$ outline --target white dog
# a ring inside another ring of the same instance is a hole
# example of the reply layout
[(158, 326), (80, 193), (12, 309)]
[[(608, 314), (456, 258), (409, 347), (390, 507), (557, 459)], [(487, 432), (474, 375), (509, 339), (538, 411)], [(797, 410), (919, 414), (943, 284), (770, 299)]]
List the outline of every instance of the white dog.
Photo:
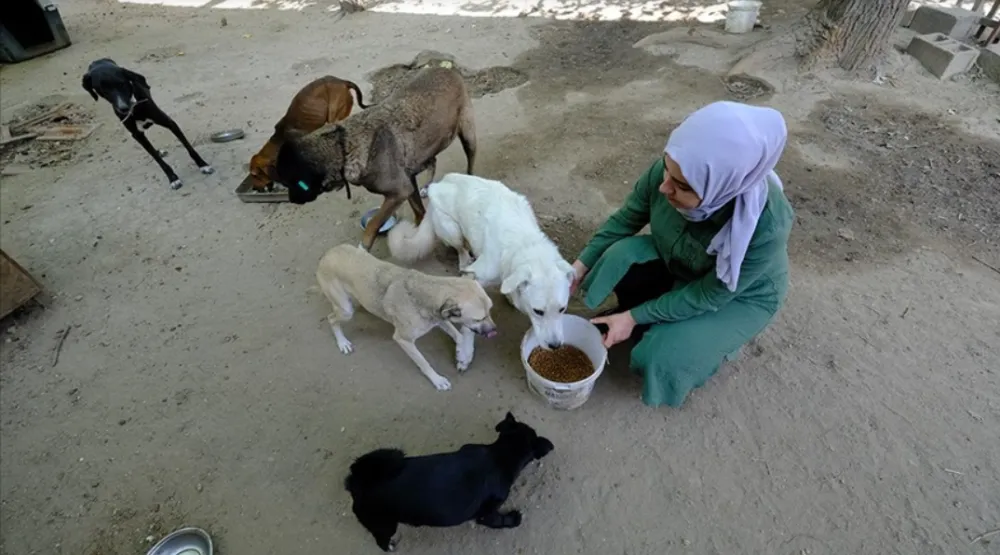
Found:
[[(553, 349), (563, 344), (561, 317), (567, 307), (570, 286), (575, 273), (571, 265), (563, 259), (553, 242), (541, 231), (527, 198), (507, 188), (503, 183), (465, 174), (449, 173), (439, 181), (429, 185), (426, 216), (418, 227), (408, 221), (400, 221), (389, 233), (388, 240), (391, 256), (403, 262), (411, 263), (430, 254), (437, 240), (458, 250), (460, 271), (470, 275), (484, 287), (499, 284), (501, 293), (505, 295), (515, 308), (529, 317), (535, 334), (540, 344)], [(470, 331), (467, 340), (473, 340)]]

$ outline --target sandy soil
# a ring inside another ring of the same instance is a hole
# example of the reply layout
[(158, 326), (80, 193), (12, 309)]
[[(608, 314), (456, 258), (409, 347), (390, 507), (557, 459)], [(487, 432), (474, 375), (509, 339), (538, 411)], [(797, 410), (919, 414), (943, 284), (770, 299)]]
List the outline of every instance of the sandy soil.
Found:
[[(676, 34), (642, 50), (632, 44), (667, 27), (642, 23), (553, 23), (533, 18), (479, 19), (361, 13), (339, 20), (323, 4), (299, 11), (166, 8), (77, 0), (61, 5), (75, 46), (2, 71), (3, 120), (15, 119), (40, 101), (70, 100), (101, 126), (93, 136), (53, 156), (27, 144), (3, 162), (33, 165), (30, 172), (2, 179), (2, 245), (50, 289), (47, 309), (23, 311), (4, 322), (0, 379), (0, 553), (122, 555), (144, 552), (151, 538), (186, 523), (208, 528), (224, 554), (376, 553), (374, 542), (354, 520), (341, 484), (350, 459), (374, 447), (396, 445), (418, 454), (494, 438), (492, 427), (509, 409), (555, 441), (555, 453), (523, 475), (510, 501), (527, 515), (521, 529), (500, 532), (467, 526), (449, 530), (405, 529), (401, 549), (412, 554), (749, 553), (792, 555), (997, 553), (998, 542), (969, 542), (1000, 523), (1000, 271), (1000, 187), (999, 90), (978, 78), (939, 83), (902, 55), (894, 55), (887, 84), (846, 83), (828, 75), (770, 76), (777, 92), (755, 99), (786, 111), (793, 136), (780, 168), (799, 217), (792, 241), (793, 291), (778, 321), (680, 410), (645, 408), (620, 350), (587, 405), (572, 413), (551, 412), (528, 393), (516, 352), (527, 322), (497, 298), (498, 340), (480, 346), (469, 374), (456, 377), (446, 335), (430, 334), (420, 348), (455, 385), (451, 392), (436, 392), (391, 341), (389, 326), (360, 314), (348, 328), (357, 353), (341, 356), (325, 323), (325, 302), (307, 294), (318, 259), (329, 246), (359, 238), (358, 214), (380, 200), (360, 191), (352, 202), (336, 194), (307, 206), (243, 204), (232, 194), (248, 161), (299, 86), (330, 72), (372, 89), (367, 75), (430, 49), (451, 53), (470, 70), (504, 66), (519, 86), (476, 98), (481, 174), (502, 179), (531, 198), (546, 227), (570, 259), (659, 150), (671, 128), (687, 113), (710, 100), (732, 97), (719, 75), (737, 47), (704, 30), (681, 32), (700, 41), (676, 43)], [(87, 63), (105, 55), (146, 75), (161, 106), (170, 112), (218, 173), (202, 177), (167, 131), (149, 133), (187, 185), (174, 193), (157, 167), (118, 125), (106, 103), (94, 103), (78, 85)], [(764, 16), (776, 24), (802, 10), (795, 2), (771, 2)], [(247, 129), (245, 141), (211, 144), (209, 133), (234, 127)], [(455, 145), (438, 164), (442, 171), (458, 170), (465, 163)], [(443, 254), (427, 271), (450, 272), (452, 258)]]

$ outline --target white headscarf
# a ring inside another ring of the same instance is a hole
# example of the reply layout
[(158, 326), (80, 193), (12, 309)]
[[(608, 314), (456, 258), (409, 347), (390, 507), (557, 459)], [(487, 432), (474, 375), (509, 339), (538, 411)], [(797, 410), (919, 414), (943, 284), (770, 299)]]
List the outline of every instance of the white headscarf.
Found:
[(786, 143), (787, 131), (783, 116), (777, 110), (721, 100), (708, 105), (688, 116), (671, 134), (664, 150), (679, 166), (685, 179), (703, 201), (695, 210), (679, 210), (689, 220), (702, 222), (735, 198), (734, 214), (711, 241), (707, 253), (716, 255), (717, 276), (731, 291), (735, 291), (739, 279), (740, 269), (759, 218), (767, 202), (769, 180), (781, 187), (781, 181), (773, 171)]

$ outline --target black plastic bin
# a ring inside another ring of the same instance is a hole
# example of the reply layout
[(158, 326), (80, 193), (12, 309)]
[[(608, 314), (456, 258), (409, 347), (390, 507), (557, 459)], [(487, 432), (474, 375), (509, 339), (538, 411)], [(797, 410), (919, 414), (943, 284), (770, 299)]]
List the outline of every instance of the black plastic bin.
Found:
[(9, 63), (17, 63), (70, 46), (71, 42), (56, 5), (50, 0), (0, 0), (0, 62)]

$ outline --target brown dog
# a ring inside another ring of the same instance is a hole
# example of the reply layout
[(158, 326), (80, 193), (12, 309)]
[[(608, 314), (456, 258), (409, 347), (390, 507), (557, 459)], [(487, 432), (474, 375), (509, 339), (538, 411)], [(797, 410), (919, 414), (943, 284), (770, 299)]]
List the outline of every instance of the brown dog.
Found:
[(322, 193), (345, 188), (350, 199), (350, 185), (360, 186), (385, 197), (381, 207), (366, 225), (361, 243), (362, 248), (370, 250), (381, 226), (407, 200), (418, 223), (426, 213), (416, 184), (416, 175), (430, 169), (432, 181), (436, 168), (436, 156), (450, 145), (457, 136), (460, 140), (467, 159), (467, 174), (473, 174), (476, 140), (472, 103), (461, 75), (454, 69), (439, 67), (425, 68), (384, 101), (337, 124), (326, 126), (301, 138), (288, 139), (278, 151), (276, 170), (289, 190), (289, 200), (297, 205), (313, 201)]
[(316, 130), (328, 123), (336, 123), (348, 117), (353, 109), (352, 89), (357, 97), (357, 103), (363, 109), (370, 107), (364, 105), (361, 91), (355, 83), (332, 76), (324, 76), (309, 83), (294, 96), (288, 110), (275, 126), (275, 131), (260, 151), (251, 157), (249, 168), (249, 174), (242, 184), (249, 183), (252, 188), (259, 191), (269, 188), (277, 178), (275, 170), (275, 160), (280, 147), (289, 137), (301, 136)]

